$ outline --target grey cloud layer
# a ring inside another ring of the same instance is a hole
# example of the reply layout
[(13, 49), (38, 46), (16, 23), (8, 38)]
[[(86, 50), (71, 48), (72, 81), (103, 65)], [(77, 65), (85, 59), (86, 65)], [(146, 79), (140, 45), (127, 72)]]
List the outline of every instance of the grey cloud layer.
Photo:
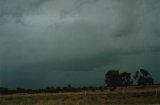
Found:
[(145, 53), (155, 53), (160, 51), (160, 29), (159, 31), (160, 23), (160, 0), (88, 0), (26, 0), (0, 0), (0, 66), (2, 74), (4, 70), (13, 71), (18, 72), (22, 70), (29, 70), (40, 71), (45, 72), (45, 70), (51, 71), (57, 70), (86, 71), (105, 66), (114, 64), (120, 62), (123, 58), (124, 55), (136, 54), (137, 55)]
[[(70, 0), (69, 2), (61, 1), (48, 1), (44, 3), (42, 0), (26, 1), (19, 0), (12, 2), (14, 1), (1, 1), (2, 8), (0, 13), (6, 15), (13, 15), (22, 14), (21, 17), (22, 23), (15, 22), (14, 18), (10, 17), (5, 23), (0, 26), (1, 38), (1, 45), (3, 45), (2, 49), (1, 54), (6, 61), (6, 63), (10, 62), (14, 64), (16, 61), (11, 61), (16, 59), (17, 63), (22, 62), (34, 62), (46, 60), (50, 59), (63, 60), (77, 59), (90, 57), (100, 55), (101, 53), (110, 54), (122, 54), (143, 52), (154, 51), (159, 51), (160, 46), (159, 43), (160, 40), (159, 35), (159, 29), (160, 23), (159, 16), (159, 3), (157, 0), (149, 1), (138, 0), (134, 1), (128, 1), (124, 0), (120, 1), (115, 0), (113, 1), (109, 0), (105, 1), (101, 0), (94, 0), (78, 1)], [(69, 14), (62, 18), (61, 18), (64, 9)], [(25, 14), (26, 11), (31, 11), (32, 13)], [(76, 12), (72, 13), (73, 8)]]
[(26, 0), (28, 1), (22, 0), (13, 0), (15, 1), (11, 0), (1, 0), (0, 3), (1, 7), (0, 8), (0, 16), (9, 16), (7, 15), (12, 16), (10, 15), (15, 16), (17, 16), (18, 17), (23, 15), (24, 13), (33, 11), (34, 10), (40, 7), (42, 3), (43, 4), (45, 1), (43, 0)]

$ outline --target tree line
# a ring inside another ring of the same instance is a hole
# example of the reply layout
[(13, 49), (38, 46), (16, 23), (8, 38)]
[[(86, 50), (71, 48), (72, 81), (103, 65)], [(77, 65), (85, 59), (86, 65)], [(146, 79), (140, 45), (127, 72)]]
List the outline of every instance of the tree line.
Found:
[(43, 93), (57, 93), (72, 92), (77, 92), (88, 91), (92, 91), (99, 90), (103, 91), (107, 88), (105, 86), (93, 87), (94, 86), (86, 87), (87, 86), (79, 87), (74, 87), (70, 85), (62, 87), (59, 86), (57, 87), (53, 87), (53, 86), (40, 89), (31, 89), (17, 88), (12, 90), (7, 88), (1, 87), (0, 88), (0, 95), (3, 94), (1, 95), (9, 94), (24, 93), (30, 94)]
[(143, 69), (138, 70), (140, 71), (136, 71), (132, 79), (131, 73), (125, 72), (120, 73), (119, 70), (109, 70), (105, 75), (105, 83), (106, 83), (108, 87), (113, 87), (112, 90), (114, 90), (119, 86), (125, 86), (125, 87), (129, 86), (133, 86), (134, 79), (136, 83), (137, 81), (137, 85), (140, 86), (153, 85), (154, 83), (154, 79), (148, 71), (149, 70)]
[(0, 94), (6, 94), (23, 93), (27, 93), (31, 94), (36, 93), (53, 93), (70, 92), (78, 92), (91, 90), (90, 91), (100, 90), (102, 91), (108, 88), (109, 87), (111, 87), (111, 90), (115, 90), (117, 87), (121, 86), (126, 87), (135, 85), (134, 84), (134, 80), (136, 83), (136, 85), (140, 86), (153, 85), (154, 83), (154, 79), (148, 71), (149, 70), (144, 69), (140, 69), (140, 70), (135, 72), (134, 76), (132, 77), (131, 73), (125, 72), (120, 72), (119, 70), (115, 70), (111, 69), (113, 70), (108, 70), (105, 75), (105, 79), (104, 80), (106, 84), (106, 86), (92, 87), (74, 87), (70, 85), (62, 87), (53, 87), (53, 86), (42, 89), (31, 89), (17, 88), (13, 90), (9, 90), (8, 88), (0, 87)]

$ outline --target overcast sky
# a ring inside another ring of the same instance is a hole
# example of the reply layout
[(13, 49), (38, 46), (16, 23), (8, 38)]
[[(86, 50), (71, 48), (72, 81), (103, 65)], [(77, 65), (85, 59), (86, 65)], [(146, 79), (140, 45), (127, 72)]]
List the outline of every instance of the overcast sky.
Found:
[(20, 87), (29, 88), (39, 88), (49, 86), (62, 86), (70, 84), (74, 86), (99, 86), (104, 85), (104, 75), (108, 69), (118, 69), (121, 71), (127, 71), (132, 73), (141, 68), (149, 70), (156, 80), (156, 82), (160, 81), (159, 74), (160, 76), (160, 0), (0, 0), (0, 86), (12, 88)]

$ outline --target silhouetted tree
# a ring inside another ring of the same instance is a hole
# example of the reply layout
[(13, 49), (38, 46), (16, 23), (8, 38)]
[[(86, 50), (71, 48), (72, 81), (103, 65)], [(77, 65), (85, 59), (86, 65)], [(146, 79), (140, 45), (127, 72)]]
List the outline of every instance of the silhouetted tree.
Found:
[(8, 88), (0, 87), (0, 94), (8, 94), (9, 92)]
[(143, 77), (146, 77), (150, 75), (150, 74), (147, 70), (143, 69), (140, 69), (140, 73), (141, 73)]
[(139, 77), (139, 71), (136, 71), (134, 77), (134, 78), (136, 81)]
[(25, 93), (26, 90), (23, 88), (18, 88), (16, 89), (17, 93)]
[(56, 89), (52, 86), (53, 87), (48, 87), (43, 91), (51, 93), (56, 91)]
[(113, 87), (112, 91), (113, 89), (114, 91), (117, 87), (118, 86), (120, 85), (120, 74), (118, 70), (109, 70), (105, 75), (105, 82), (109, 87)]
[(141, 86), (149, 85), (153, 85), (154, 83), (154, 78), (152, 78), (150, 74), (147, 70), (143, 69), (138, 70), (140, 71), (136, 71), (134, 78), (137, 80), (137, 84)]
[(125, 87), (133, 85), (133, 81), (131, 77), (131, 73), (124, 72), (120, 74), (120, 76), (121, 82), (120, 80), (121, 86), (127, 86)]
[(58, 93), (62, 91), (61, 87), (58, 86), (55, 90), (57, 91), (55, 92), (59, 92)]

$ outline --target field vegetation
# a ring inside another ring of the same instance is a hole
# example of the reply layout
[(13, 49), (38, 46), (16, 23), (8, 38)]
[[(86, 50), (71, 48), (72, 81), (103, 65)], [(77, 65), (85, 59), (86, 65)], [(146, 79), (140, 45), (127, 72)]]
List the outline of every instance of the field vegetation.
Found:
[(128, 88), (122, 87), (120, 87), (115, 90), (116, 91), (111, 91), (108, 88), (103, 91), (102, 90), (88, 91), (75, 92), (55, 93), (46, 93), (32, 94), (22, 93), (18, 94), (2, 95), (0, 97), (0, 105), (160, 105), (160, 87), (155, 87), (151, 86), (147, 87), (135, 87), (131, 86), (133, 87), (126, 87)]

